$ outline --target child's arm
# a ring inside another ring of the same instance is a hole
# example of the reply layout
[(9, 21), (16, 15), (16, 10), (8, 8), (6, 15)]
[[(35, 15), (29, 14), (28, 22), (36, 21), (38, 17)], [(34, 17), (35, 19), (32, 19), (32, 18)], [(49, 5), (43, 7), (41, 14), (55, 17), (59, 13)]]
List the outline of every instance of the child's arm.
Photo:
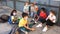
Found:
[(29, 28), (28, 26), (24, 25), (25, 28), (33, 31), (36, 29), (33, 28)]
[(37, 17), (37, 21), (38, 21), (39, 17), (37, 14), (38, 19)]
[(12, 23), (14, 23), (14, 16), (11, 16)]
[(54, 23), (56, 23), (56, 19), (57, 21), (56, 17), (56, 15), (52, 21)]
[(45, 19), (48, 20), (50, 16), (51, 15), (47, 15), (49, 16)]
[(45, 19), (48, 20), (50, 18), (48, 17)]

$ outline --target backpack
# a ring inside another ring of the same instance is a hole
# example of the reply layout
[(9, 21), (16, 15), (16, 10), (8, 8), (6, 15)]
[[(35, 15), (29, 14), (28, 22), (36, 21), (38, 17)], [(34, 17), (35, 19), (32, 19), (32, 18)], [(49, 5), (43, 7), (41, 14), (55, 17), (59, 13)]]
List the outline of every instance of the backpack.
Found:
[[(13, 24), (11, 19), (11, 15), (8, 20), (9, 25), (10, 24)], [(16, 24), (18, 24), (21, 19), (22, 18), (18, 18), (18, 21), (17, 19)]]
[(9, 17), (9, 15), (4, 14), (0, 16), (0, 22), (3, 22), (4, 23), (8, 21)]

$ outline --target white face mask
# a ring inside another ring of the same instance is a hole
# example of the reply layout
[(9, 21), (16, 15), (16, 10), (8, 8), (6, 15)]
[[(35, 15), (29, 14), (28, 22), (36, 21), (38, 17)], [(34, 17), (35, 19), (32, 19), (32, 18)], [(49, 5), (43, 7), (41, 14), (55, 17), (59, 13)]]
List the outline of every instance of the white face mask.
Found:
[(13, 15), (16, 15), (16, 13), (13, 13)]

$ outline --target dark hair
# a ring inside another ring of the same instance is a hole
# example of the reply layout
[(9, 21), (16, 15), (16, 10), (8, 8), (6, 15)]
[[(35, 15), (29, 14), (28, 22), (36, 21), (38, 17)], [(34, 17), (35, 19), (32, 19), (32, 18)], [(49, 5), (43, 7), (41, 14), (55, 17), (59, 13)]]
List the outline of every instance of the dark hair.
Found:
[(13, 11), (12, 9), (11, 16), (13, 16), (14, 11), (16, 13), (18, 12), (14, 9)]
[(33, 4), (35, 3), (30, 3)]
[(30, 3), (33, 5), (34, 7), (34, 3)]
[(23, 12), (22, 15), (23, 19), (25, 16), (28, 16), (28, 14)]
[(45, 12), (46, 12), (46, 9), (43, 7), (40, 9)]
[(25, 2), (24, 6), (25, 4), (26, 6), (26, 3), (30, 4), (28, 3), (30, 2)]
[(55, 16), (56, 14), (54, 10), (50, 10), (50, 12), (52, 12)]

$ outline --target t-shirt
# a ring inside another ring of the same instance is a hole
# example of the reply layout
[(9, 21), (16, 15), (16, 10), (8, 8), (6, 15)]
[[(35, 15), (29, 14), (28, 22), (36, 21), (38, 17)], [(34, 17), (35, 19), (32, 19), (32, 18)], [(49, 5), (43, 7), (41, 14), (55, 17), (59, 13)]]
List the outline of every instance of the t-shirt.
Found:
[(29, 9), (29, 5), (25, 5), (23, 11), (26, 12), (27, 11), (28, 13)]
[(19, 22), (18, 26), (21, 27), (22, 27), (27, 24), (27, 20), (25, 20), (22, 18)]
[(40, 17), (41, 17), (45, 19), (47, 18), (47, 14), (44, 12), (40, 12)]
[(34, 12), (35, 11), (35, 7), (33, 6), (31, 6), (31, 12)]
[(56, 16), (51, 14), (49, 14), (49, 15), (46, 19), (46, 20), (50, 19), (53, 23), (56, 23)]

